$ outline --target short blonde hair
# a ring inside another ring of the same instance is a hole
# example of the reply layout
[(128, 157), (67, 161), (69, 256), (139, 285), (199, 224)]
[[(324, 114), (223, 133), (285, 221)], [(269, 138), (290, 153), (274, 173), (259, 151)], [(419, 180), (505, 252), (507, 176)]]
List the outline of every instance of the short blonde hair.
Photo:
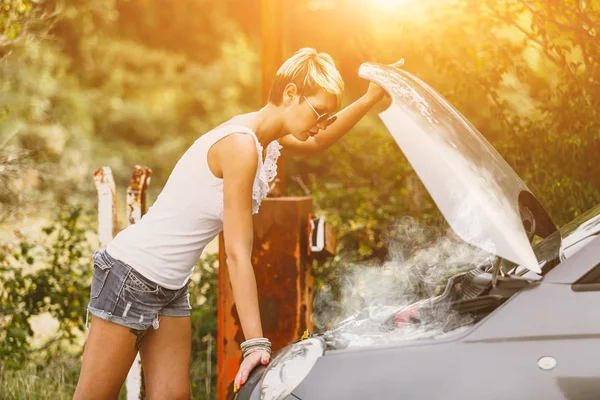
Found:
[(314, 48), (302, 48), (283, 63), (277, 72), (274, 82), (271, 87), (269, 95), (269, 102), (279, 106), (282, 99), (284, 90), (287, 84), (293, 83), (297, 86), (300, 93), (304, 95), (310, 95), (314, 94), (321, 89), (336, 96), (338, 110), (341, 106), (344, 92), (344, 83), (340, 74), (336, 67), (332, 57), (328, 54), (323, 52), (319, 53)]

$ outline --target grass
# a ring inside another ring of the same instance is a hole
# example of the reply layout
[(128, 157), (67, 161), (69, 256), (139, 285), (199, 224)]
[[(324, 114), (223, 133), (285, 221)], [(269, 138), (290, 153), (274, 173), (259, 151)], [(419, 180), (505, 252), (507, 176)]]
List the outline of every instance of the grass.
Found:
[[(66, 353), (49, 361), (45, 360), (32, 361), (17, 370), (5, 369), (0, 361), (0, 400), (71, 400), (76, 388), (81, 366), (81, 356)], [(193, 357), (190, 371), (192, 399), (216, 399), (216, 365), (211, 366), (211, 379), (207, 379), (207, 359)], [(119, 400), (126, 400), (126, 389), (124, 384), (119, 395)]]
[[(66, 355), (52, 360), (45, 366), (32, 362), (18, 370), (10, 370), (3, 368), (0, 363), (0, 399), (5, 400), (71, 400), (74, 393), (79, 375), (81, 362), (79, 357), (70, 355)], [(126, 400), (126, 391), (124, 386), (119, 395), (119, 400)]]

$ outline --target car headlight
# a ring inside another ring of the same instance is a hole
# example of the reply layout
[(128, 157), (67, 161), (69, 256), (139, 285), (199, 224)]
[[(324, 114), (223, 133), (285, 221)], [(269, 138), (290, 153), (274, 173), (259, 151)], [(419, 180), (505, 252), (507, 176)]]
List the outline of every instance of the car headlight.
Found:
[(260, 396), (261, 400), (280, 400), (289, 395), (308, 374), (316, 362), (318, 358), (324, 354), (325, 344), (321, 339), (315, 338), (311, 338), (298, 342), (292, 345), (288, 351), (280, 355), (273, 360), (265, 374), (260, 389)]

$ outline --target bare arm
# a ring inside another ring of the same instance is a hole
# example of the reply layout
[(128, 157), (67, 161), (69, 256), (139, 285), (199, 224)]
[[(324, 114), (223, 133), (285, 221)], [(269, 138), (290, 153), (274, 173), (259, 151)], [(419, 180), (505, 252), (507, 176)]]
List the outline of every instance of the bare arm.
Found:
[(260, 337), (263, 335), (259, 312), (257, 288), (251, 258), (253, 239), (252, 198), (252, 188), (258, 162), (258, 153), (254, 140), (249, 134), (237, 133), (226, 137), (219, 149), (219, 159), (223, 175), (224, 201), (223, 228), (228, 269), (233, 292), (234, 301), (237, 308), (245, 339)]
[(377, 102), (383, 98), (384, 90), (374, 83), (370, 83), (368, 90), (363, 96), (336, 114), (337, 118), (335, 122), (320, 132), (315, 136), (310, 138), (305, 142), (296, 139), (292, 135), (288, 135), (280, 139), (279, 142), (283, 147), (282, 151), (284, 155), (311, 155), (325, 150), (346, 134)]

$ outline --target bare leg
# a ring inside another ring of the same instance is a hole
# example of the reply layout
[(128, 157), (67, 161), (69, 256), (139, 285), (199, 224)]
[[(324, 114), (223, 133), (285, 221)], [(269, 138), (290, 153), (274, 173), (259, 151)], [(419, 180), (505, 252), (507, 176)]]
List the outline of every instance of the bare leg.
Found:
[(141, 346), (143, 333), (90, 315), (91, 319), (91, 326), (85, 346), (83, 356), (83, 360), (78, 383), (73, 400), (116, 399), (138, 351), (137, 347)]
[(191, 341), (191, 326), (190, 317), (176, 317), (160, 316), (160, 326), (158, 330), (149, 329), (140, 349), (140, 354), (146, 386), (147, 400), (157, 400), (161, 399), (177, 400), (190, 398), (190, 383)]

